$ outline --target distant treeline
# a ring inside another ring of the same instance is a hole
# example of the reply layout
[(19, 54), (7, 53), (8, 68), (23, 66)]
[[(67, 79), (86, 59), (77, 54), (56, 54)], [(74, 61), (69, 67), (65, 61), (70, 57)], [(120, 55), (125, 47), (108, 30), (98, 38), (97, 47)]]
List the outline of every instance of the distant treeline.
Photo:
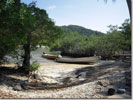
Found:
[(64, 33), (63, 37), (60, 40), (51, 47), (51, 50), (60, 50), (62, 53), (62, 55), (72, 56), (75, 57), (90, 56), (97, 55), (102, 57), (102, 59), (110, 59), (113, 54), (119, 53), (124, 50), (126, 50), (130, 51), (131, 49), (131, 27), (130, 22), (128, 19), (124, 21), (124, 22), (120, 27), (116, 26), (111, 26), (113, 25), (108, 26), (110, 29), (106, 34), (96, 31), (86, 29), (82, 27), (73, 25), (60, 27), (64, 30), (65, 35)]
[(104, 33), (97, 31), (89, 29), (87, 29), (81, 26), (75, 25), (69, 25), (67, 26), (61, 26), (61, 27), (65, 32), (66, 34), (72, 32), (76, 32), (81, 35), (88, 35), (86, 36), (95, 35), (100, 36), (104, 34)]

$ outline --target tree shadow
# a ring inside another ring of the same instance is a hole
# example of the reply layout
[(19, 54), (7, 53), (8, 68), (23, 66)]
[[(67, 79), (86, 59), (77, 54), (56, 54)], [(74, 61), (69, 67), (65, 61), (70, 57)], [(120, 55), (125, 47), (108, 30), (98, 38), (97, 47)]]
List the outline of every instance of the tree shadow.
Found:
[[(59, 89), (63, 88), (70, 87), (83, 84), (90, 82), (92, 82), (98, 80), (106, 79), (116, 76), (121, 77), (121, 74), (123, 74), (122, 72), (118, 74), (115, 74), (113, 73), (109, 70), (107, 69), (112, 68), (113, 65), (115, 65), (115, 67), (120, 67), (120, 66), (119, 64), (111, 63), (113, 64), (98, 65), (94, 67), (90, 67), (80, 68), (72, 72), (66, 73), (61, 73), (61, 76), (65, 75), (63, 83), (62, 85), (56, 84), (48, 84), (40, 82), (40, 86), (38, 87), (39, 91), (41, 89), (45, 89), (49, 90), (54, 89)], [(86, 78), (85, 76), (84, 80), (78, 80), (78, 77), (72, 77), (74, 76), (70, 74), (75, 73), (75, 76), (78, 76), (80, 73), (85, 72), (86, 72)], [(68, 79), (67, 82), (65, 79), (70, 78), (71, 78), (71, 77), (76, 79), (78, 81), (72, 82), (70, 81), (72, 80)], [(105, 74), (109, 74), (111, 75), (103, 78), (99, 78), (100, 76), (107, 75)], [(34, 84), (34, 86), (37, 86), (37, 84)], [(32, 88), (33, 90), (35, 89), (36, 91), (36, 88)], [(47, 87), (42, 87), (42, 86), (46, 86)], [(123, 68), (122, 66), (121, 68)], [(33, 84), (32, 85), (33, 87)]]
[(23, 77), (26, 76), (27, 78), (27, 74), (25, 74), (25, 72), (21, 70), (13, 68), (14, 67), (10, 67), (0, 66), (0, 85), (4, 85), (12, 87), (16, 85), (18, 83), (22, 83), (26, 82), (23, 80), (11, 77), (12, 76), (19, 77), (19, 76)]
[[(35, 80), (31, 81), (33, 82), (28, 83), (25, 85), (29, 88), (27, 90), (23, 90), (21, 91), (40, 90), (55, 90), (62, 89), (79, 85), (83, 84), (100, 80), (107, 79), (114, 77), (115, 76), (120, 77), (125, 73), (121, 72), (117, 73), (118, 74), (113, 73), (113, 70), (108, 70), (111, 68), (116, 67), (114, 68), (118, 67), (117, 70), (121, 71), (121, 69), (128, 70), (132, 66), (129, 66), (130, 64), (126, 66), (121, 66), (124, 64), (115, 63), (114, 61), (114, 63), (102, 65), (98, 65), (91, 67), (90, 66), (83, 68), (76, 69), (75, 71), (67, 73), (61, 73), (61, 75), (65, 74), (66, 76), (63, 81), (63, 84), (51, 83), (47, 83)], [(23, 84), (25, 84), (25, 82), (26, 80), (19, 79), (14, 77), (9, 76), (11, 75), (14, 75), (19, 77), (19, 76), (23, 77), (27, 77), (28, 79), (28, 75), (24, 73), (24, 72), (14, 68), (2, 67), (0, 67), (0, 85), (6, 85), (12, 87), (18, 83)], [(69, 78), (69, 80), (65, 80), (65, 78), (68, 78), (67, 75), (70, 76), (72, 75), (69, 75), (73, 73), (75, 73), (74, 81), (73, 79), (72, 82)], [(81, 76), (79, 76), (82, 72), (86, 72), (86, 77), (82, 80), (80, 80)], [(117, 87), (120, 83), (121, 85), (121, 81), (114, 83), (115, 84), (113, 85)], [(104, 74), (104, 77), (101, 78), (101, 76), (103, 76)], [(105, 76), (107, 75), (109, 75), (110, 76)], [(129, 88), (131, 88), (130, 86)]]

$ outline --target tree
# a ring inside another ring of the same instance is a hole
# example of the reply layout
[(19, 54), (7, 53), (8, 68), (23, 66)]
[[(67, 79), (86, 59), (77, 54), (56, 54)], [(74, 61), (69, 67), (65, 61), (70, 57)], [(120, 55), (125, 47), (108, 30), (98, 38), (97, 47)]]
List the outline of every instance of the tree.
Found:
[(110, 31), (109, 29), (108, 33), (101, 37), (99, 39), (96, 46), (96, 50), (97, 54), (101, 56), (104, 59), (109, 59), (113, 56), (112, 55), (120, 52), (124, 50), (126, 50), (130, 51), (131, 49), (131, 25), (129, 19), (125, 20), (121, 27), (109, 25)]
[(23, 44), (24, 49), (25, 53), (24, 57), (23, 66), (24, 67), (26, 68), (30, 66), (30, 56), (31, 48), (36, 48), (37, 45), (50, 45), (54, 42), (60, 37), (61, 33), (60, 29), (59, 28), (55, 26), (54, 22), (52, 22), (52, 21), (48, 16), (48, 15), (45, 10), (40, 9), (36, 7), (35, 6), (35, 2), (30, 3), (27, 7), (27, 5), (23, 4), (22, 8), (23, 12), (22, 11), (23, 17), (23, 24), (26, 38), (25, 36), (25, 38)]
[(26, 68), (24, 67), (28, 68), (30, 65), (30, 53), (32, 48), (36, 48), (36, 45), (50, 45), (55, 42), (57, 41), (60, 36), (62, 31), (61, 31), (59, 27), (55, 26), (54, 22), (48, 17), (48, 15), (45, 10), (35, 7), (35, 2), (33, 2), (28, 5), (25, 4), (20, 2), (20, 0), (2, 0), (4, 1), (0, 1), (0, 40), (1, 38), (0, 47), (0, 60), (2, 60), (3, 59), (5, 55), (10, 54), (16, 51), (16, 49), (17, 51), (19, 46), (23, 45), (24, 53), (23, 67)]
[(96, 52), (100, 57), (101, 55), (102, 59), (110, 59), (111, 58), (113, 54), (120, 53), (118, 52), (122, 51), (122, 44), (124, 41), (123, 40), (123, 36), (121, 32), (119, 31), (111, 31), (110, 33), (103, 35), (105, 36), (100, 37), (97, 43), (96, 48)]
[(20, 7), (20, 1), (18, 0), (17, 1), (15, 0), (14, 2), (10, 0), (11, 1), (2, 0), (4, 1), (0, 1), (0, 41), (1, 39), (0, 46), (0, 60), (3, 60), (5, 55), (13, 53), (19, 45), (20, 41), (18, 41), (22, 38), (20, 37), (24, 35), (22, 33), (21, 35), (22, 29), (22, 24), (19, 22), (21, 22), (20, 11), (19, 13)]
[(131, 50), (131, 24), (129, 19), (126, 19), (120, 28), (122, 32), (124, 38), (123, 49), (124, 50), (132, 51)]
[(97, 42), (99, 36), (95, 35), (96, 34), (92, 35), (88, 35), (90, 36), (86, 35), (82, 34), (82, 35), (76, 32), (68, 31), (70, 32), (65, 32), (64, 36), (60, 39), (59, 44), (55, 44), (51, 49), (53, 50), (57, 50), (61, 51), (61, 54), (64, 55), (77, 57), (86, 56), (93, 56), (95, 52), (95, 45)]

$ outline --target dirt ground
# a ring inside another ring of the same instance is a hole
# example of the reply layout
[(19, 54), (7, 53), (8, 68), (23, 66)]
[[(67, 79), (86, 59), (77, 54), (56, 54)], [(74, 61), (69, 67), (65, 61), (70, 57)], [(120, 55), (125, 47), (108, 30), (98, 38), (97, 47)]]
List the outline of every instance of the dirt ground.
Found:
[[(131, 97), (131, 63), (127, 62), (117, 61), (101, 61), (101, 60), (93, 64), (76, 64), (56, 63), (41, 64), (41, 66), (38, 71), (36, 71), (29, 79), (29, 75), (25, 75), (22, 71), (20, 71), (16, 68), (14, 64), (10, 64), (4, 65), (0, 67), (0, 98), (119, 98), (130, 99)], [(114, 88), (115, 90), (120, 89), (126, 89), (125, 93), (120, 94), (116, 91), (114, 95), (108, 95), (108, 89), (110, 88)], [(19, 90), (15, 90), (14, 87), (19, 86), (23, 87), (22, 86), (23, 84), (26, 88), (27, 89), (22, 88)]]

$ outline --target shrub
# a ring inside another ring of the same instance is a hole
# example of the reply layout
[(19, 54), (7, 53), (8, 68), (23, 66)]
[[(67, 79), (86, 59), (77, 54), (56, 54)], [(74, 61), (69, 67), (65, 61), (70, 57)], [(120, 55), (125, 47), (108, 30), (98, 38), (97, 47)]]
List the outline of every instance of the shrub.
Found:
[(25, 66), (25, 70), (30, 72), (35, 71), (39, 69), (40, 65), (37, 61), (34, 61), (30, 66), (30, 67)]

